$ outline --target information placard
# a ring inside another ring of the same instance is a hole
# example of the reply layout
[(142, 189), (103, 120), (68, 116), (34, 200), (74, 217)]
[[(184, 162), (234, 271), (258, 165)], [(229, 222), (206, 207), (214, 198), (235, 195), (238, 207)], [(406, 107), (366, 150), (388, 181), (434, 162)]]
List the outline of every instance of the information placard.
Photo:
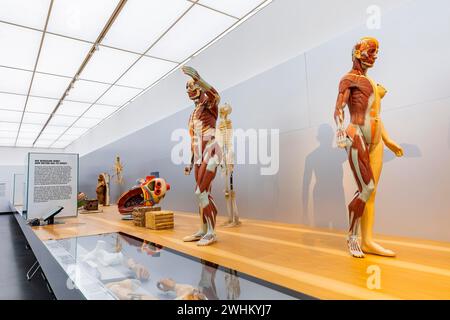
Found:
[(64, 210), (57, 217), (77, 216), (78, 172), (78, 154), (46, 153), (28, 153), (27, 183), (27, 200), (26, 205), (27, 215), (27, 219), (41, 218), (49, 212), (59, 206), (64, 207)]

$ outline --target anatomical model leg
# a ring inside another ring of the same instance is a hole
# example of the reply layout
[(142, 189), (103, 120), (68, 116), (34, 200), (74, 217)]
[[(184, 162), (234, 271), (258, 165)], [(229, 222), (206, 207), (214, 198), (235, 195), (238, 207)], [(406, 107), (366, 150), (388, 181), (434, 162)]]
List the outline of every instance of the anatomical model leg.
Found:
[(196, 233), (190, 236), (185, 237), (183, 240), (187, 242), (190, 241), (196, 241), (200, 240), (197, 245), (206, 246), (216, 241), (215, 229), (217, 210), (216, 206), (211, 195), (211, 186), (212, 182), (215, 177), (218, 164), (218, 160), (216, 155), (204, 156), (204, 159), (201, 165), (196, 165), (195, 170), (195, 176), (197, 184), (196, 189), (196, 193), (199, 203), (199, 209), (201, 221), (201, 229)]
[(366, 206), (365, 211), (361, 220), (362, 249), (366, 253), (374, 254), (383, 256), (392, 257), (396, 254), (392, 251), (384, 248), (377, 243), (373, 242), (373, 229), (375, 217), (375, 205), (376, 191), (381, 173), (382, 170), (384, 145), (381, 142), (371, 148), (370, 153), (370, 163), (372, 171), (374, 176), (375, 184), (375, 190), (367, 202)]
[(240, 225), (241, 223), (239, 220), (239, 218), (236, 201), (235, 197), (235, 193), (233, 185), (233, 172), (229, 173), (229, 177), (227, 173), (226, 179), (225, 196), (225, 197), (227, 208), (228, 218), (227, 222), (225, 222), (223, 226), (226, 227), (232, 227)]
[(375, 184), (372, 171), (370, 165), (369, 151), (367, 146), (361, 135), (358, 132), (354, 137), (352, 145), (348, 149), (350, 165), (358, 186), (358, 190), (348, 207), (349, 213), (349, 221), (350, 225), (349, 236), (347, 241), (350, 252), (352, 256), (360, 258), (365, 257), (358, 242), (358, 231), (361, 219), (365, 211), (366, 204), (375, 189)]

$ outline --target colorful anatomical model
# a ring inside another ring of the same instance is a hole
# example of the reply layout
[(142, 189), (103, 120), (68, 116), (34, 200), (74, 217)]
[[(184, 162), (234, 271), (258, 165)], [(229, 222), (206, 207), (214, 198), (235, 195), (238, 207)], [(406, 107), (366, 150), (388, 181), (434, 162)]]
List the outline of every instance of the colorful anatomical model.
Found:
[(218, 166), (220, 162), (220, 149), (215, 140), (215, 135), (216, 123), (218, 116), (218, 106), (220, 99), (218, 92), (201, 78), (197, 71), (190, 67), (184, 67), (182, 69), (185, 74), (191, 77), (186, 86), (187, 93), (190, 99), (195, 102), (195, 107), (189, 119), (189, 130), (191, 138), (191, 150), (192, 154), (190, 166), (185, 168), (185, 174), (189, 175), (194, 167), (196, 184), (195, 193), (197, 197), (198, 201), (201, 224), (200, 230), (194, 234), (186, 237), (183, 240), (187, 242), (194, 241), (198, 241), (197, 245), (204, 246), (214, 243), (216, 240), (215, 228), (216, 222), (217, 208), (211, 195), (211, 190), (212, 182), (215, 177)]
[(165, 197), (166, 193), (170, 190), (170, 186), (164, 179), (153, 176), (147, 176), (145, 180), (143, 178), (138, 185), (126, 192), (121, 195), (118, 201), (118, 208), (120, 213), (125, 214), (131, 214), (134, 208), (139, 207), (151, 207), (159, 203)]
[[(398, 157), (404, 156), (402, 148), (389, 137), (380, 118), (381, 99), (385, 96), (386, 90), (367, 76), (367, 70), (373, 66), (377, 58), (379, 43), (375, 38), (366, 37), (360, 40), (353, 49), (353, 68), (342, 79), (339, 86), (339, 91), (334, 116), (337, 126), (337, 142), (339, 147), (347, 150), (350, 166), (357, 184), (358, 190), (348, 207), (350, 228), (347, 242), (349, 250), (352, 256), (362, 258), (365, 253), (391, 257), (396, 255), (393, 251), (384, 248), (373, 240), (373, 230), (375, 210), (374, 204), (383, 162), (384, 144)], [(350, 123), (345, 130), (344, 125), (344, 106), (348, 106), (350, 117)], [(361, 245), (358, 241), (358, 231), (361, 227)]]
[(100, 204), (105, 206), (109, 206), (110, 204), (110, 177), (108, 173), (101, 173), (98, 178), (98, 183), (96, 189), (97, 198)]
[(224, 225), (226, 227), (232, 227), (240, 225), (239, 217), (236, 203), (235, 194), (233, 183), (234, 162), (233, 141), (233, 133), (232, 122), (228, 117), (232, 111), (232, 106), (226, 104), (219, 109), (220, 120), (216, 134), (217, 142), (221, 150), (221, 154), (223, 155), (220, 165), (221, 170), (225, 178), (225, 196), (227, 208), (228, 218)]
[(123, 164), (122, 164), (119, 156), (116, 156), (115, 162), (114, 165), (114, 175), (116, 184), (121, 185), (124, 183), (123, 178)]

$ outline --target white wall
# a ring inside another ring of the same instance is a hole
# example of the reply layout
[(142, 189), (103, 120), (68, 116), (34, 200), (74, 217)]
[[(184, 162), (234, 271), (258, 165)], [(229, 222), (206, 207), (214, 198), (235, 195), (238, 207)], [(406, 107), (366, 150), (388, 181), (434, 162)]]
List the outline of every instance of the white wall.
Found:
[[(201, 74), (219, 90), (223, 91), (269, 69), (360, 25), (364, 24), (368, 16), (366, 11), (369, 6), (375, 4), (379, 6), (384, 14), (410, 1), (410, 0), (283, 0), (275, 0), (271, 4), (188, 63), (197, 68)], [(187, 78), (179, 72), (175, 72), (149, 91), (131, 103), (122, 110), (105, 121), (68, 147), (67, 151), (84, 155), (130, 134), (190, 106), (190, 102), (187, 98), (183, 89)]]

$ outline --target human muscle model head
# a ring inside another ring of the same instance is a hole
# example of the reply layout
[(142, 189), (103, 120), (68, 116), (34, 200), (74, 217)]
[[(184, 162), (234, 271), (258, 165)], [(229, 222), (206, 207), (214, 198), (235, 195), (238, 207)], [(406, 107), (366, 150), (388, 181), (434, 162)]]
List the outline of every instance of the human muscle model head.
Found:
[(364, 73), (368, 70), (366, 69), (373, 67), (378, 57), (379, 43), (377, 39), (370, 37), (363, 37), (354, 47), (352, 53), (353, 65), (353, 69), (358, 70)]

